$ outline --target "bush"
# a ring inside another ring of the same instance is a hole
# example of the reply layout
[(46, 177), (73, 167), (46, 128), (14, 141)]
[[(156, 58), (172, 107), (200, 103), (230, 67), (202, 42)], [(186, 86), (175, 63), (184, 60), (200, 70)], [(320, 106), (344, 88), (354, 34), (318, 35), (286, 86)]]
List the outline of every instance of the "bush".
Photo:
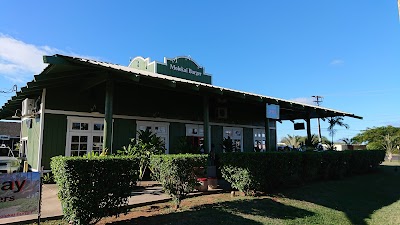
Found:
[(221, 169), (222, 177), (231, 183), (232, 187), (236, 188), (246, 194), (253, 192), (254, 190), (261, 191), (267, 191), (283, 185), (288, 185), (295, 182), (299, 179), (301, 162), (300, 153), (294, 152), (288, 154), (280, 152), (274, 152), (262, 153), (251, 152), (247, 153), (230, 153), (218, 154), (222, 165)]
[(177, 208), (179, 208), (180, 202), (186, 197), (189, 192), (193, 191), (195, 186), (198, 184), (196, 178), (194, 171), (194, 167), (205, 167), (207, 162), (207, 155), (187, 154), (178, 154), (174, 155), (172, 154), (170, 155), (152, 155), (150, 162), (150, 167), (153, 173), (154, 178), (161, 183), (163, 188), (165, 192), (171, 196)]
[(237, 189), (247, 194), (256, 191), (260, 191), (265, 192), (274, 190), (282, 186), (288, 186), (302, 184), (310, 181), (322, 179), (339, 179), (351, 174), (364, 173), (372, 171), (377, 168), (383, 160), (385, 155), (385, 151), (377, 151), (367, 150), (365, 151), (345, 151), (307, 152), (277, 152), (255, 153), (224, 153), (218, 155), (222, 177), (226, 180), (231, 183), (232, 187)]
[(97, 156), (87, 157), (66, 157), (59, 156), (51, 158), (51, 167), (55, 180), (58, 185), (58, 196), (62, 204), (64, 219), (71, 221), (75, 224), (94, 224), (104, 217), (113, 216), (118, 216), (119, 214), (128, 212), (127, 206), (129, 197), (137, 179), (137, 173), (138, 167), (136, 158), (130, 157), (117, 157), (113, 156), (101, 157)]

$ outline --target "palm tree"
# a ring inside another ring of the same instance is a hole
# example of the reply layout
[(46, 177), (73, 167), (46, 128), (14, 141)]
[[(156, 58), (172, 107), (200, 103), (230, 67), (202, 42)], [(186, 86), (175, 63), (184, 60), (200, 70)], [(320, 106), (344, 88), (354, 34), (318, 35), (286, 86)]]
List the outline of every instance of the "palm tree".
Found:
[(337, 131), (333, 128), (336, 126), (345, 127), (347, 130), (349, 127), (349, 125), (344, 123), (343, 121), (343, 117), (337, 116), (336, 117), (332, 117), (328, 118), (329, 127), (327, 129), (331, 137), (331, 144), (333, 147), (333, 138), (336, 132)]
[(291, 146), (293, 148), (298, 148), (300, 147), (302, 143), (301, 138), (301, 136), (297, 136), (293, 135), (294, 136), (288, 135), (287, 136), (287, 137), (282, 138), (281, 141), (282, 142), (286, 144), (287, 146)]
[(357, 141), (352, 138), (344, 138), (340, 140), (343, 141), (346, 145), (350, 145), (357, 144)]

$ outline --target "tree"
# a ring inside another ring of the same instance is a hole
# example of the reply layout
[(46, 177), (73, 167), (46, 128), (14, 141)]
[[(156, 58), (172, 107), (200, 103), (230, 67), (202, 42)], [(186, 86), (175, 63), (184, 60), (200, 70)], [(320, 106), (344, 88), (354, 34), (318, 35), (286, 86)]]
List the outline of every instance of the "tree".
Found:
[(331, 137), (331, 146), (333, 146), (333, 138), (336, 132), (336, 130), (334, 129), (336, 126), (345, 127), (347, 130), (349, 127), (349, 125), (344, 123), (343, 120), (344, 120), (343, 117), (337, 116), (336, 117), (332, 117), (328, 118), (328, 121), (329, 125), (327, 129)]
[(358, 142), (367, 144), (367, 149), (382, 149), (384, 145), (384, 137), (387, 135), (398, 140), (400, 136), (400, 129), (399, 127), (387, 126), (380, 126), (382, 127), (378, 127), (368, 128), (355, 136), (353, 139)]
[[(318, 145), (319, 141), (318, 135), (314, 134), (312, 134), (311, 137), (311, 143), (315, 148)], [(308, 140), (307, 136), (302, 136), (301, 135), (300, 140), (304, 146), (307, 142), (307, 138)], [(321, 137), (321, 142), (322, 144), (330, 142), (328, 138), (324, 136)]]
[(286, 144), (287, 146), (291, 146), (293, 148), (298, 148), (300, 147), (302, 143), (301, 140), (301, 136), (299, 136), (295, 135), (297, 136), (286, 135), (288, 136), (283, 138), (282, 137), (281, 142)]
[(389, 135), (391, 134), (386, 134), (384, 138), (383, 147), (385, 148), (387, 156), (390, 162), (392, 158), (392, 154), (396, 151), (396, 147), (399, 142), (398, 141), (399, 137), (394, 137)]
[(355, 140), (353, 139), (355, 138), (344, 138), (340, 140), (343, 141), (345, 144), (350, 145), (357, 144), (359, 143)]

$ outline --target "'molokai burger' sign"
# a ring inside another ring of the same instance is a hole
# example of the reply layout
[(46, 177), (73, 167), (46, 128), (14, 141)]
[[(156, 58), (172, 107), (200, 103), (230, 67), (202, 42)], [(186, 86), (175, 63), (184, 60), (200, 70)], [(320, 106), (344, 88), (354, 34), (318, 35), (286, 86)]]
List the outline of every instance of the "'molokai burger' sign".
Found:
[(27, 173), (0, 174), (0, 219), (25, 215), (34, 214), (38, 213), (39, 192), (40, 184), (40, 173), (36, 172), (31, 172)]
[(204, 68), (198, 64), (193, 60), (189, 57), (182, 56), (180, 57), (176, 57), (172, 59), (168, 58), (164, 58), (164, 63), (154, 61), (150, 63), (150, 58), (144, 58), (139, 56), (131, 60), (129, 67), (137, 69), (156, 73), (166, 75), (180, 78), (204, 83), (211, 84), (211, 75), (204, 72)]

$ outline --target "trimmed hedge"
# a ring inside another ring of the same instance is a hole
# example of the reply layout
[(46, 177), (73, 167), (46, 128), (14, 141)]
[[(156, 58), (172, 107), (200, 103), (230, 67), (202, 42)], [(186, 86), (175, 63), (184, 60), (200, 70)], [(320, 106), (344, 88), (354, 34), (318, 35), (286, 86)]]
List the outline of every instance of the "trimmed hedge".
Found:
[(104, 217), (113, 216), (118, 216), (119, 214), (128, 212), (127, 204), (133, 188), (138, 177), (137, 173), (138, 169), (137, 159), (130, 157), (123, 156), (91, 157), (68, 157), (59, 156), (51, 158), (51, 167), (55, 180), (58, 185), (58, 196), (61, 201), (65, 221), (71, 221), (75, 224), (94, 224)]
[(153, 155), (150, 160), (150, 166), (153, 176), (156, 180), (160, 182), (165, 192), (171, 196), (178, 209), (181, 202), (185, 198), (187, 194), (194, 190), (194, 188), (198, 183), (195, 175), (194, 168), (199, 167), (206, 167), (207, 163), (207, 155), (189, 154), (172, 154), (168, 155)]
[(365, 173), (375, 170), (384, 159), (385, 151), (379, 150), (366, 150), (364, 151), (358, 150), (356, 151), (337, 151), (315, 152), (277, 152), (255, 153), (229, 153), (219, 154), (220, 166), (222, 177), (226, 180), (231, 183), (232, 187), (241, 191), (247, 194), (256, 191), (268, 192), (277, 189), (278, 187), (296, 185), (315, 180), (339, 179), (349, 175)]

